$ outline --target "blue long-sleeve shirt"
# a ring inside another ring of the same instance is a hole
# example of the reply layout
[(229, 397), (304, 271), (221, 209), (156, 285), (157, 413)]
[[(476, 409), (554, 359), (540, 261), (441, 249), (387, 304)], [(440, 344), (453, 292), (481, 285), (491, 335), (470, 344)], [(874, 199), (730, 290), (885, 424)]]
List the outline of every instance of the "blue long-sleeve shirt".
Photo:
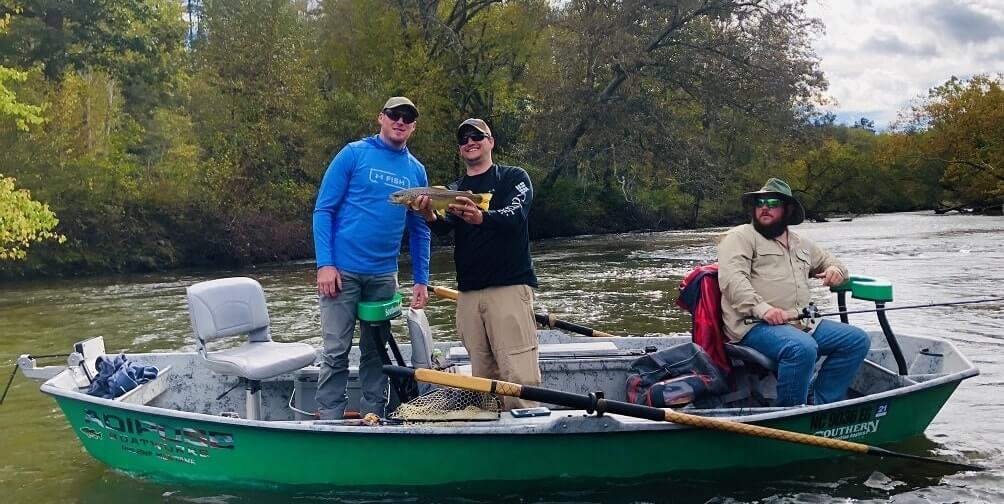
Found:
[(331, 266), (360, 274), (385, 274), (397, 271), (402, 234), (407, 224), (414, 283), (428, 285), (430, 248), (430, 232), (422, 217), (403, 206), (389, 203), (389, 195), (398, 190), (429, 185), (425, 168), (406, 148), (394, 149), (375, 135), (346, 145), (330, 163), (321, 183), (313, 215), (313, 228), (317, 268)]

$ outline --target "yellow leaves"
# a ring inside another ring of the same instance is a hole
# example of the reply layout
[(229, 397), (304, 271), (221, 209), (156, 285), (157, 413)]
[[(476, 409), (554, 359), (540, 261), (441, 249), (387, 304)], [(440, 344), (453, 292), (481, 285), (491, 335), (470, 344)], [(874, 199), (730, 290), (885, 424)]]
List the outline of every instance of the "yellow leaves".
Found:
[(31, 243), (53, 240), (62, 243), (66, 240), (65, 236), (52, 231), (59, 222), (46, 204), (32, 200), (28, 191), (23, 189), (16, 189), (14, 178), (0, 176), (0, 261), (24, 259)]
[(1004, 76), (977, 75), (967, 80), (954, 78), (931, 90), (927, 100), (914, 109), (914, 122), (927, 125), (927, 130), (920, 145), (926, 157), (944, 163), (944, 176), (942, 181), (948, 184), (968, 203), (982, 203), (1001, 197), (1004, 186), (1004, 130), (1000, 126), (1004, 121)]
[(42, 111), (42, 107), (34, 105), (23, 104), (17, 101), (15, 93), (7, 88), (4, 83), (7, 81), (24, 82), (27, 78), (27, 73), (14, 70), (6, 67), (0, 66), (0, 118), (10, 116), (14, 118), (16, 126), (23, 131), (28, 131), (30, 125), (39, 124), (43, 122)]

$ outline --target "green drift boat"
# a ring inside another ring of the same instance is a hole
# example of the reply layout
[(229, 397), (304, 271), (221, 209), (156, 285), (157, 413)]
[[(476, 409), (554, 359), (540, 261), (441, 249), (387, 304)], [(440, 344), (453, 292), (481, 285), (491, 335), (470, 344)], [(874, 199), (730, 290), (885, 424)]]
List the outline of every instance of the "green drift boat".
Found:
[[(197, 352), (126, 354), (132, 364), (158, 367), (160, 375), (117, 398), (104, 399), (84, 393), (95, 374), (94, 360), (105, 351), (99, 337), (76, 344), (66, 366), (39, 367), (29, 354), (17, 361), (24, 376), (43, 381), (41, 391), (54, 397), (87, 452), (108, 467), (136, 476), (161, 481), (252, 487), (353, 487), (421, 486), (492, 481), (523, 482), (556, 478), (633, 478), (695, 471), (772, 466), (847, 455), (840, 451), (611, 414), (599, 415), (554, 406), (549, 415), (517, 418), (506, 412), (489, 421), (367, 424), (359, 420), (322, 421), (311, 418), (317, 375), (315, 350), (307, 345), (270, 341), (264, 298), (257, 283), (249, 279), (226, 279), (194, 285), (188, 292)], [(896, 442), (922, 434), (961, 381), (979, 372), (948, 340), (893, 334), (882, 312), (878, 312), (883, 331), (871, 333), (872, 347), (845, 401), (823, 405), (788, 408), (759, 407), (685, 408), (687, 413), (874, 445)], [(629, 365), (643, 354), (691, 341), (689, 336), (588, 338), (540, 330), (542, 387), (581, 394), (602, 391), (606, 399), (625, 400)], [(859, 277), (837, 293), (842, 312), (846, 293), (882, 306), (893, 297), (890, 285)], [(373, 330), (389, 334), (389, 320), (401, 312), (399, 299), (360, 311)], [(463, 369), (466, 355), (459, 343), (441, 342), (434, 345)], [(350, 377), (350, 410), (358, 403), (355, 367)], [(230, 338), (225, 350), (210, 351), (207, 345), (219, 338)], [(401, 345), (395, 354), (410, 359), (412, 345)], [(736, 355), (732, 360), (741, 368), (749, 358)], [(228, 392), (241, 383), (245, 392)]]

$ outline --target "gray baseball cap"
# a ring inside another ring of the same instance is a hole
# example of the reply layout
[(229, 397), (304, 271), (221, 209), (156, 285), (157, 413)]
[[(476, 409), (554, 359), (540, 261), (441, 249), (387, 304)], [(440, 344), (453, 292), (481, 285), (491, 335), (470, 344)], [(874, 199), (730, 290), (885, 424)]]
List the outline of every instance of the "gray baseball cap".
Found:
[(491, 131), (486, 122), (481, 119), (473, 118), (469, 118), (464, 121), (458, 126), (457, 133), (458, 137), (459, 137), (464, 128), (472, 128), (482, 133), (487, 136), (491, 137), (492, 135)]
[(383, 110), (392, 109), (400, 107), (408, 107), (412, 109), (416, 117), (420, 116), (417, 108), (411, 100), (406, 97), (400, 96), (395, 97), (391, 97), (383, 106)]

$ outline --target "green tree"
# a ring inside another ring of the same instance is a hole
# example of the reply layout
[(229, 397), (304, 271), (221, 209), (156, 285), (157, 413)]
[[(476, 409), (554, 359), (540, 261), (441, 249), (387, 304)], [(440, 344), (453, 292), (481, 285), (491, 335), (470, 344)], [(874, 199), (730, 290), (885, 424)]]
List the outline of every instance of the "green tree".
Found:
[[(542, 185), (545, 189), (577, 162), (576, 148), (595, 128), (624, 128), (628, 124), (616, 123), (612, 118), (659, 124), (674, 117), (666, 105), (674, 100), (691, 100), (706, 110), (700, 121), (713, 130), (724, 108), (762, 122), (806, 111), (824, 83), (811, 49), (810, 36), (819, 24), (805, 16), (802, 0), (785, 1), (689, 0), (666, 5), (641, 1), (611, 2), (600, 0), (569, 1), (564, 10), (564, 34), (556, 39), (563, 45), (556, 60), (565, 66), (561, 89), (548, 97), (554, 101), (549, 122), (560, 125), (550, 144), (557, 146), (548, 157), (550, 167)], [(712, 132), (702, 132), (704, 146), (691, 146), (683, 151), (713, 153), (706, 135), (717, 136)]]
[(43, 123), (42, 107), (19, 102), (13, 90), (7, 88), (6, 82), (24, 82), (27, 78), (27, 73), (0, 66), (0, 117), (12, 117), (18, 129), (26, 132), (30, 126)]
[(942, 164), (945, 170), (941, 181), (959, 203), (976, 206), (1004, 201), (1004, 129), (1000, 128), (1004, 121), (1004, 74), (994, 75), (977, 75), (969, 79), (952, 78), (943, 84), (930, 90), (928, 97), (913, 108), (907, 122), (900, 127), (905, 133), (914, 135), (922, 158), (915, 160), (918, 164), (932, 160)]
[[(61, 241), (65, 238), (53, 231), (58, 223), (54, 213), (45, 204), (32, 200), (30, 194), (27, 190), (15, 188), (15, 179), (0, 174), (0, 261), (4, 260), (23, 259), (30, 244), (47, 240)], [(23, 82), (28, 78), (26, 73), (0, 66), (0, 119), (13, 118), (18, 130), (27, 132), (30, 126), (43, 123), (42, 107), (34, 105), (19, 103), (14, 92), (6, 87), (5, 83), (10, 81)], [(5, 32), (11, 18), (11, 13), (4, 13), (0, 19), (0, 34)]]
[(274, 260), (303, 256), (310, 251), (309, 215), (316, 182), (304, 166), (303, 160), (310, 141), (308, 130), (315, 121), (319, 95), (315, 86), (316, 72), (310, 63), (313, 28), (303, 7), (285, 0), (207, 0), (202, 3), (200, 37), (194, 44), (195, 67), (191, 108), (194, 128), (208, 157), (205, 181), (214, 197), (210, 202), (226, 225), (223, 230), (232, 246), (231, 255), (241, 261)]
[(32, 200), (30, 194), (27, 190), (15, 188), (15, 179), (0, 175), (0, 261), (22, 259), (26, 257), (27, 250), (32, 243), (54, 240), (62, 243), (66, 238), (53, 231), (60, 222), (46, 204)]
[(79, 0), (71, 2), (56, 0), (16, 0), (14, 5), (7, 3), (0, 7), (0, 15), (17, 14), (16, 22), (11, 24), (9, 35), (0, 38), (0, 59), (17, 67), (28, 68), (38, 65), (42, 67), (47, 80), (56, 81), (67, 71), (101, 71), (117, 77), (132, 111), (139, 113), (148, 112), (153, 108), (152, 104), (169, 97), (172, 91), (170, 82), (177, 74), (182, 56), (185, 26), (181, 16), (181, 4), (175, 0)]

